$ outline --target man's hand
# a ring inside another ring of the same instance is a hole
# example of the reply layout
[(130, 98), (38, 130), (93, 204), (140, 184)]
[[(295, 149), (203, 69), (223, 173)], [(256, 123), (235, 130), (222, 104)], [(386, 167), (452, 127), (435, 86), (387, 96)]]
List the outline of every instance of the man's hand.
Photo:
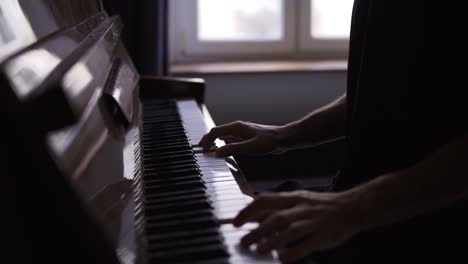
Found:
[(236, 154), (247, 154), (264, 153), (272, 150), (279, 145), (283, 135), (281, 127), (277, 126), (270, 126), (251, 123), (247, 122), (239, 121), (219, 126), (212, 129), (200, 141), (199, 145), (205, 149), (209, 149), (213, 142), (218, 138), (226, 141), (226, 145), (217, 149), (216, 154), (219, 156), (230, 156)]
[(280, 260), (287, 263), (298, 261), (312, 253), (335, 247), (342, 243), (358, 232), (358, 223), (348, 202), (338, 193), (319, 193), (304, 191), (269, 194), (262, 194), (238, 214), (234, 221), (234, 225), (238, 227), (247, 222), (260, 222), (259, 227), (241, 239), (241, 246), (248, 247), (256, 243), (258, 253), (265, 253), (272, 250), (277, 250)]

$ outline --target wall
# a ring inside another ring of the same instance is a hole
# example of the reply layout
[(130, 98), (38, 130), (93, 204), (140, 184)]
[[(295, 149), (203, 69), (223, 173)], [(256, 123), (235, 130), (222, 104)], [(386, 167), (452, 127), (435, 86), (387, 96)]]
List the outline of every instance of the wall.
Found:
[(282, 124), (296, 119), (324, 105), (345, 92), (346, 86), (346, 72), (330, 72), (308, 73), (300, 73), (221, 74), (196, 76), (189, 76), (203, 78), (206, 82), (206, 104), (216, 124), (221, 124), (238, 120), (243, 120), (267, 124)]

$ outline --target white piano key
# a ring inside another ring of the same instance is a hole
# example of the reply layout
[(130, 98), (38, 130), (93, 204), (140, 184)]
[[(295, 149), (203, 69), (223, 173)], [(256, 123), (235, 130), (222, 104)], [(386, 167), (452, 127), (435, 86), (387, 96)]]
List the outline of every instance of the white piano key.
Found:
[[(193, 148), (202, 176), (202, 178), (206, 184), (206, 191), (212, 204), (215, 216), (219, 219), (232, 219), (246, 206), (252, 201), (252, 198), (243, 194), (239, 187), (226, 162), (223, 158), (216, 157), (214, 151), (206, 153), (198, 146)], [(270, 263), (281, 263), (272, 255), (260, 255), (251, 250), (244, 249), (239, 246), (239, 239), (258, 226), (255, 224), (247, 224), (240, 228), (236, 228), (229, 224), (225, 224), (220, 227), (220, 232), (224, 239), (230, 255), (229, 262), (233, 264), (246, 264), (253, 263), (257, 264)], [(187, 133), (189, 141), (192, 146), (196, 146), (202, 138), (208, 131), (201, 112), (198, 106), (194, 100), (179, 100), (177, 105), (181, 119)], [(221, 141), (217, 140), (215, 146), (222, 146)]]
[(208, 194), (211, 200), (222, 200), (239, 198), (246, 199), (242, 196), (244, 195), (236, 190), (218, 190), (216, 191), (211, 192), (213, 193)]
[(254, 251), (254, 247), (250, 249), (246, 249), (240, 246), (239, 242), (241, 238), (247, 234), (258, 226), (257, 224), (248, 224), (243, 226), (239, 228), (234, 227), (230, 224), (226, 224), (221, 226), (220, 230), (225, 241), (228, 251), (231, 255), (230, 259), (230, 263), (266, 263), (280, 263), (275, 253), (265, 254), (261, 255)]
[(225, 182), (229, 182), (234, 181), (237, 185), (237, 182), (231, 178), (227, 177), (202, 177), (203, 181), (206, 183), (210, 183)]
[(211, 187), (215, 188), (219, 187), (223, 187), (238, 186), (236, 181), (234, 180), (235, 181), (221, 182), (207, 182), (206, 181), (205, 186), (209, 188)]

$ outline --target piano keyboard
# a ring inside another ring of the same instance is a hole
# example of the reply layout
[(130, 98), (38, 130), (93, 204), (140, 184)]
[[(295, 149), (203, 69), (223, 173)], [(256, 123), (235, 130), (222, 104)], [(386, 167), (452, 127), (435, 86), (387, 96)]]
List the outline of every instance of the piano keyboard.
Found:
[(273, 263), (277, 261), (271, 256), (259, 256), (241, 249), (238, 245), (239, 239), (256, 225), (250, 225), (240, 228), (235, 228), (230, 224), (221, 224), (233, 217), (250, 202), (251, 198), (243, 194), (224, 159), (215, 157), (213, 153), (202, 153), (195, 151), (192, 146), (196, 145), (207, 130), (201, 111), (194, 100), (177, 101), (156, 99), (142, 102), (141, 142), (143, 162), (142, 166), (145, 216), (148, 247), (148, 259), (150, 263)]

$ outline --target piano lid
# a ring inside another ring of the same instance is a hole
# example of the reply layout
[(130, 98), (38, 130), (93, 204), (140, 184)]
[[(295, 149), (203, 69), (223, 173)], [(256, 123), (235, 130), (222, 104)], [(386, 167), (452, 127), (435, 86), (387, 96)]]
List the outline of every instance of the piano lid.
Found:
[[(4, 62), (2, 67), (19, 98), (31, 105), (38, 119), (41, 120), (45, 130), (53, 130), (75, 124), (85, 113), (87, 107), (95, 93), (107, 93), (109, 107), (113, 107), (118, 122), (122, 122), (123, 126), (128, 127), (132, 119), (132, 94), (139, 78), (133, 65), (119, 43), (119, 39), (122, 28), (121, 20), (117, 17), (104, 20), (105, 15), (99, 14), (76, 26), (52, 36), (22, 51)], [(50, 115), (56, 115), (55, 119), (50, 119)], [(117, 52), (122, 59), (116, 57)]]
[(50, 34), (58, 31), (59, 29), (72, 26), (82, 22), (86, 19), (100, 12), (100, 6), (99, 1), (79, 1), (57, 0), (0, 0), (0, 62), (21, 49), (28, 46)]
[(53, 71), (57, 69), (58, 65), (62, 62), (74, 52), (75, 52), (79, 45), (86, 40), (89, 36), (99, 25), (105, 18), (104, 14), (99, 14), (73, 27), (66, 29), (59, 33), (38, 42), (28, 48), (20, 51), (13, 57), (4, 61), (2, 66), (9, 77), (14, 84), (15, 91), (20, 98), (27, 98), (33, 93), (38, 93), (37, 88)]

